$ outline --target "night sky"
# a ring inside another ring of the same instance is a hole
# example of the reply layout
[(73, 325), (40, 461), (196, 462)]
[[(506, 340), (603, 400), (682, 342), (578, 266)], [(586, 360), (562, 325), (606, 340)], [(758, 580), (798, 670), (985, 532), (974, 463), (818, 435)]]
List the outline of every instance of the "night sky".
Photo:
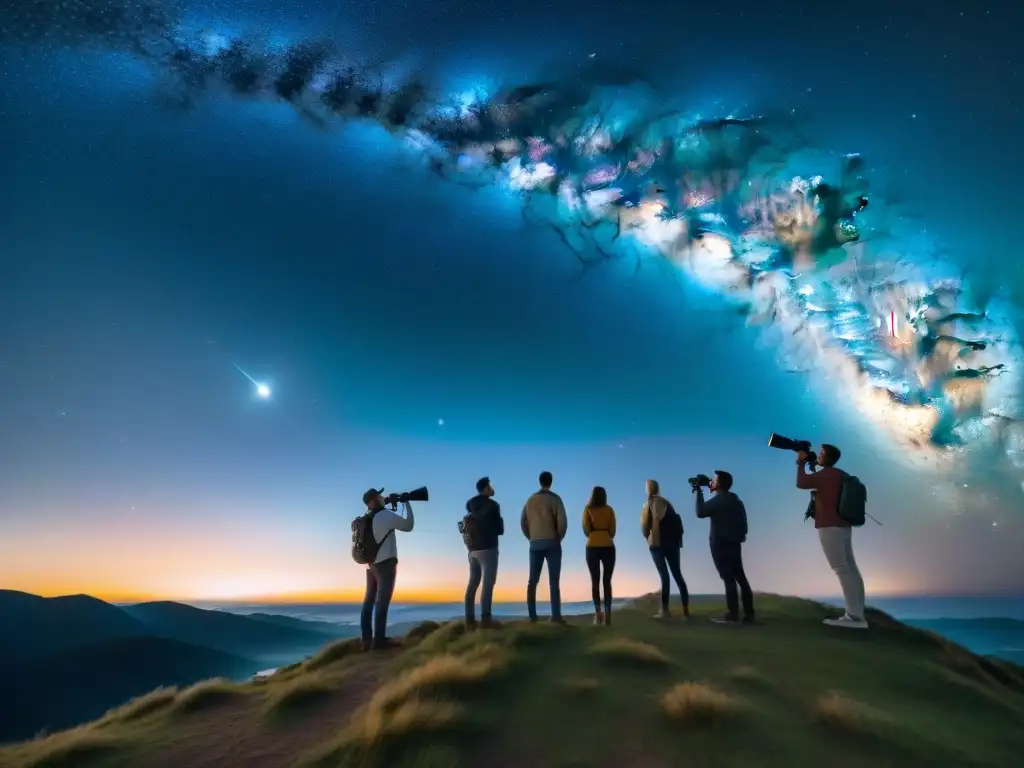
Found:
[[(505, 192), (468, 190), (427, 175), (377, 128), (317, 131), (284, 106), (212, 98), (183, 113), (159, 104), (147, 68), (123, 56), (10, 46), (0, 48), (0, 393), (0, 586), (47, 595), (85, 592), (107, 598), (349, 598), (362, 590), (363, 573), (349, 558), (350, 526), (366, 487), (430, 487), (432, 501), (418, 507), (416, 532), (401, 536), (397, 600), (452, 596), (464, 586), (465, 550), (455, 527), (478, 476), (490, 475), (508, 521), (497, 590), (503, 599), (523, 599), (528, 551), (515, 523), (540, 470), (551, 470), (574, 523), (567, 541), (562, 596), (578, 600), (589, 595), (579, 518), (591, 486), (603, 484), (620, 517), (618, 595), (651, 591), (658, 581), (638, 530), (645, 478), (657, 478), (686, 521), (684, 571), (694, 592), (719, 591), (701, 522), (694, 520), (686, 476), (727, 468), (751, 516), (746, 568), (756, 589), (812, 595), (837, 591), (793, 484), (793, 456), (766, 448), (769, 432), (835, 443), (870, 490), (872, 522), (857, 532), (857, 554), (870, 593), (1024, 591), (1024, 501), (976, 504), (988, 480), (983, 470), (955, 493), (878, 454), (875, 437), (848, 410), (810, 390), (805, 376), (784, 371), (735, 314), (690, 290), (668, 265), (609, 264), (579, 279), (579, 264), (550, 231), (523, 223), (518, 203)], [(905, 228), (940, 239), (977, 284), (1011, 295), (1024, 316), (1024, 277), (1018, 237), (1024, 160), (1023, 9), (1016, 3), (898, 3), (722, 2), (628, 9), (622, 2), (438, 2), (189, 4), (195, 22), (287, 40), (326, 34), (376, 59), (417, 61), (457, 91), (483, 81), (536, 77), (547, 68), (588, 56), (645, 74), (658, 87), (714, 110), (767, 109), (795, 115), (819, 147), (864, 153), (881, 190), (901, 203)], [(263, 401), (236, 366), (274, 389)]]

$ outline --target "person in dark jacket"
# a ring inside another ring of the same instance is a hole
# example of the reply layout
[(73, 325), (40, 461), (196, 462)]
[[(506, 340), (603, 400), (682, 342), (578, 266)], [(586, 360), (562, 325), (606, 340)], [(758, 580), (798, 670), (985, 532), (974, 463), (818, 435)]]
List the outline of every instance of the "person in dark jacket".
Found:
[(493, 498), (495, 492), (488, 477), (476, 481), (477, 494), (466, 503), (467, 515), (464, 520), (463, 535), (468, 549), (469, 579), (465, 595), (465, 628), (470, 631), (476, 629), (475, 606), (477, 592), (482, 582), (481, 607), (481, 626), (486, 629), (493, 626), (491, 613), (493, 592), (498, 568), (498, 538), (505, 533), (499, 505)]
[(713, 494), (712, 498), (705, 501), (702, 490), (698, 485), (695, 489), (697, 518), (710, 518), (710, 548), (714, 564), (725, 585), (727, 609), (727, 615), (711, 619), (716, 623), (736, 623), (740, 621), (739, 604), (742, 599), (743, 623), (753, 623), (755, 619), (752, 591), (745, 573), (742, 560), (742, 545), (746, 539), (748, 528), (746, 512), (742, 501), (731, 490), (733, 479), (729, 472), (717, 470), (708, 488)]

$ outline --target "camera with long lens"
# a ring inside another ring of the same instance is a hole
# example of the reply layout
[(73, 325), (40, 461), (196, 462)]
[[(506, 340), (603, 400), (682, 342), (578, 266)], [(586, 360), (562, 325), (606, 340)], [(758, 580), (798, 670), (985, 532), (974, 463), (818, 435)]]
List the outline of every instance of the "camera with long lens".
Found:
[(795, 440), (775, 433), (771, 433), (768, 443), (769, 447), (781, 450), (788, 450), (796, 452), (804, 451), (809, 454), (808, 463), (812, 466), (816, 465), (816, 458), (810, 441), (804, 440)]
[(687, 481), (694, 492), (701, 487), (710, 487), (711, 478), (704, 474), (699, 474), (693, 477), (687, 479)]
[(399, 493), (392, 493), (387, 496), (385, 501), (393, 510), (397, 509), (398, 503), (417, 502), (425, 502), (429, 500), (429, 496), (427, 487), (422, 487), (411, 491)]

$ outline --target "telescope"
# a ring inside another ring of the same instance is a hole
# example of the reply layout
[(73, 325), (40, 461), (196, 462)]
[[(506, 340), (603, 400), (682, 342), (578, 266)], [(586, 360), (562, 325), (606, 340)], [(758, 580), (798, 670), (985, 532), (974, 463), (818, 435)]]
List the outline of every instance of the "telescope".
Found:
[(398, 503), (414, 502), (425, 502), (429, 500), (428, 488), (424, 486), (408, 492), (398, 493), (392, 493), (387, 496), (385, 502), (396, 510)]

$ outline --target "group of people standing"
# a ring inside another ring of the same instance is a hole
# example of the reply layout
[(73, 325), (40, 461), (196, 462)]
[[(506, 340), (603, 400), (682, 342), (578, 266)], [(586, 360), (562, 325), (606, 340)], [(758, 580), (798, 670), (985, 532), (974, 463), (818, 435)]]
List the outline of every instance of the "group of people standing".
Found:
[[(705, 501), (701, 488), (696, 489), (696, 516), (711, 519), (711, 544), (713, 557), (726, 587), (728, 612), (714, 622), (754, 622), (753, 595), (742, 565), (741, 547), (747, 532), (746, 512), (742, 502), (731, 490), (732, 476), (721, 470), (711, 482), (712, 499)], [(568, 533), (568, 519), (562, 498), (552, 490), (553, 476), (549, 471), (539, 475), (539, 489), (526, 500), (519, 520), (522, 533), (529, 541), (529, 574), (527, 588), (527, 607), (530, 621), (537, 621), (536, 592), (543, 570), (547, 565), (552, 622), (562, 623), (560, 583), (562, 558), (562, 542)], [(504, 522), (489, 477), (477, 481), (478, 495), (467, 501), (467, 515), (459, 525), (469, 553), (470, 573), (465, 596), (465, 621), (468, 630), (477, 629), (476, 598), (482, 586), (480, 626), (492, 625), (492, 602), (498, 564), (498, 537), (504, 534)], [(672, 504), (661, 495), (657, 480), (646, 481), (647, 498), (641, 510), (641, 530), (661, 582), (661, 604), (656, 618), (670, 618), (671, 581), (678, 587), (683, 617), (690, 617), (689, 592), (680, 566), (684, 526)], [(608, 503), (606, 489), (600, 486), (594, 487), (582, 515), (582, 527), (586, 540), (586, 561), (590, 575), (595, 624), (610, 625), (613, 595), (612, 582), (616, 561), (617, 520), (615, 511)], [(739, 593), (742, 597), (743, 615), (739, 613)]]
[[(733, 476), (719, 469), (707, 485), (712, 497), (706, 500), (701, 485), (693, 485), (696, 517), (710, 520), (710, 550), (715, 567), (724, 584), (727, 612), (711, 619), (717, 624), (755, 623), (754, 596), (744, 569), (741, 549), (749, 532), (744, 504), (732, 490)], [(864, 628), (864, 584), (853, 558), (850, 527), (837, 514), (841, 473), (833, 467), (839, 450), (825, 445), (816, 459), (819, 472), (807, 473), (803, 467), (812, 462), (810, 455), (799, 454), (797, 488), (814, 490), (814, 521), (826, 556), (843, 588), (847, 611), (842, 618), (825, 620), (829, 625)], [(468, 551), (469, 577), (464, 597), (466, 630), (493, 627), (492, 606), (499, 561), (499, 538), (505, 534), (504, 522), (491, 480), (485, 476), (476, 483), (477, 494), (468, 501), (459, 528)], [(552, 490), (553, 475), (546, 471), (539, 474), (539, 489), (527, 499), (520, 516), (520, 529), (529, 542), (528, 613), (531, 621), (537, 621), (536, 590), (544, 569), (547, 565), (552, 622), (562, 623), (560, 586), (563, 542), (568, 532), (568, 519), (562, 498)], [(392, 644), (386, 635), (387, 615), (395, 584), (397, 553), (393, 531), (412, 531), (414, 520), (411, 503), (404, 502), (404, 515), (386, 509), (382, 490), (370, 489), (362, 497), (372, 521), (373, 543), (378, 549), (367, 568), (367, 584), (361, 619), (362, 638), (365, 649), (389, 648)], [(680, 515), (661, 493), (657, 480), (647, 480), (640, 527), (661, 582), (659, 619), (670, 618), (671, 581), (677, 585), (683, 617), (690, 618), (690, 595), (680, 566), (684, 527)], [(586, 561), (590, 574), (596, 624), (611, 624), (617, 519), (603, 486), (594, 487), (582, 515), (582, 528), (586, 538)], [(478, 624), (475, 607), (480, 593), (480, 619)]]

